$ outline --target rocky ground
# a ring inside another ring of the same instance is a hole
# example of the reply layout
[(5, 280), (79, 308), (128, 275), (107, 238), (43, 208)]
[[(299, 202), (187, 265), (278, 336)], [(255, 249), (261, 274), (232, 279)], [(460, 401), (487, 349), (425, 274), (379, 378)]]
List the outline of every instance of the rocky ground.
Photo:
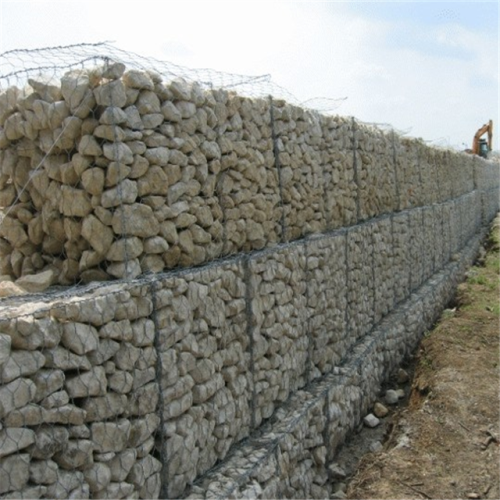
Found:
[(333, 498), (367, 499), (454, 498), (500, 498), (499, 368), (499, 237), (500, 217), (497, 217), (485, 246), (487, 251), (470, 270), (466, 282), (460, 285), (455, 303), (445, 310), (435, 329), (426, 335), (413, 359), (408, 360), (391, 378), (381, 392), (379, 401), (372, 410), (374, 420), (370, 418), (361, 425), (357, 433), (341, 451), (331, 469), (334, 485)]

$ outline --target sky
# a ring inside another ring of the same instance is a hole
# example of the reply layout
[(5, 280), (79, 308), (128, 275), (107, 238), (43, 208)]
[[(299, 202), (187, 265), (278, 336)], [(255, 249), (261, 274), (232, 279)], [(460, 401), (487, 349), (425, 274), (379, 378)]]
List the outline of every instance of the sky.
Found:
[(499, 149), (499, 9), (497, 1), (441, 2), (379, 2), (375, 1), (325, 2), (222, 1), (78, 0), (0, 0), (0, 54), (7, 50), (109, 41), (117, 48), (184, 66), (251, 75), (270, 74), (275, 83), (285, 88), (301, 102), (316, 98), (325, 98), (312, 101), (326, 108), (329, 99), (347, 98), (335, 103), (335, 113), (351, 116), (368, 123), (389, 124), (402, 133), (423, 139), (435, 145), (464, 149), (471, 146), (474, 133), (491, 118), (495, 123), (494, 149)]

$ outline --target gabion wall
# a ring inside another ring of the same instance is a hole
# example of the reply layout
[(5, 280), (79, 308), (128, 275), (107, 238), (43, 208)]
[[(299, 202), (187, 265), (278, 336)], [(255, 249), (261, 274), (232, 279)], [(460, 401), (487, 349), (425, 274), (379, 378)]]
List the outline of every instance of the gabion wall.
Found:
[(202, 91), (198, 85), (179, 81), (163, 84), (154, 74), (134, 72), (116, 65), (90, 73), (70, 73), (56, 84), (32, 80), (28, 89), (9, 89), (0, 95), (1, 190), (5, 216), (1, 227), (4, 274), (17, 278), (50, 269), (55, 285), (122, 277), (128, 279), (0, 301), (0, 498), (91, 498), (328, 497), (328, 468), (340, 443), (368, 410), (385, 375), (415, 346), (420, 334), (435, 320), (479, 246), (482, 229), (498, 209), (498, 166), (478, 158), (438, 150), (337, 117), (324, 117), (278, 101), (246, 99), (223, 91)]

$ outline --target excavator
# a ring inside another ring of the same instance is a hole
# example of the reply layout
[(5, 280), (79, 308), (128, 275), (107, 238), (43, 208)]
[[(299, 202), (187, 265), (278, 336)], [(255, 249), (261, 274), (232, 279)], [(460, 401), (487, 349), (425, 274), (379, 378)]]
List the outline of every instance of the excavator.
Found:
[[(493, 130), (493, 121), (489, 120), (488, 124), (485, 124), (478, 130), (474, 136), (473, 140), (472, 149), (466, 149), (465, 152), (471, 154), (475, 154), (485, 158), (487, 158), (489, 154), (492, 150)], [(487, 140), (481, 137), (487, 133), (488, 138)]]

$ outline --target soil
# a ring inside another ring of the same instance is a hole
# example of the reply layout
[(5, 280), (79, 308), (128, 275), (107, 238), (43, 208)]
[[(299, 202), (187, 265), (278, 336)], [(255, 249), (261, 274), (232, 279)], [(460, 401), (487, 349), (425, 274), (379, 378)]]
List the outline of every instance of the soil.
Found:
[(403, 366), (411, 379), (406, 382), (392, 378), (384, 389), (404, 389), (406, 397), (393, 406), (385, 404), (382, 391), (380, 401), (391, 410), (381, 421), (381, 425), (373, 429), (363, 428), (336, 457), (341, 471), (333, 498), (368, 499), (500, 499), (500, 471), (499, 320), (500, 316), (499, 247), (500, 217), (496, 217), (480, 260), (467, 272), (467, 280), (459, 286), (455, 301), (445, 311), (434, 329), (426, 334), (413, 358)]

